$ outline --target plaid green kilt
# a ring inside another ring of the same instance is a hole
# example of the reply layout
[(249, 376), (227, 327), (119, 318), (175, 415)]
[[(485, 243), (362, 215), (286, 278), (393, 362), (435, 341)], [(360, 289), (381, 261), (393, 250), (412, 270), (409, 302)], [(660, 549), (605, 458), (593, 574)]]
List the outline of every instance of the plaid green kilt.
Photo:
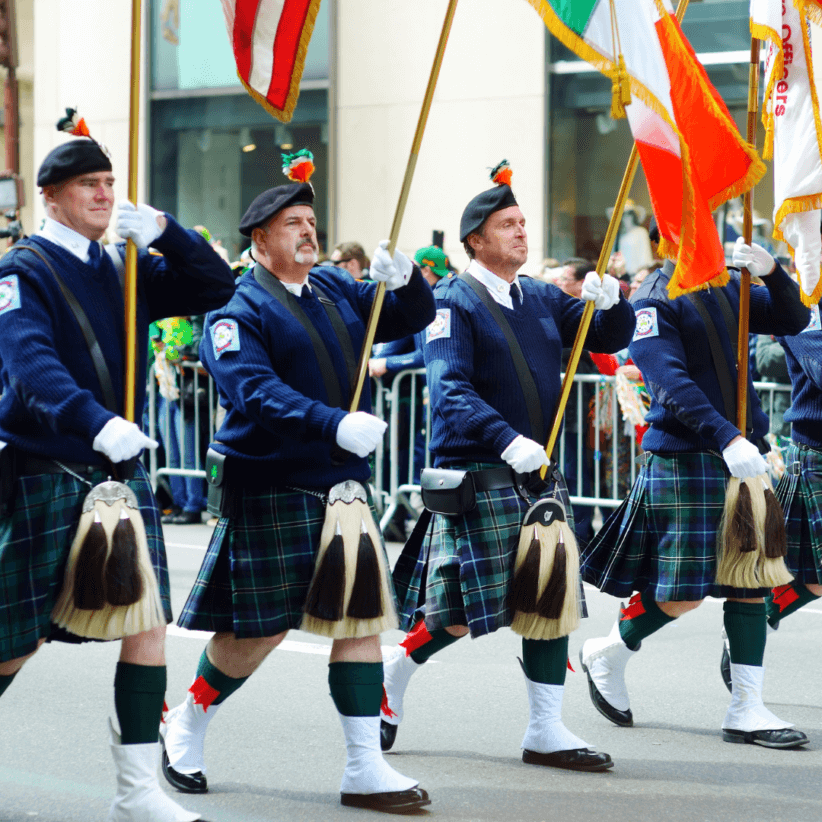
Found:
[(715, 584), (717, 542), (724, 506), (728, 473), (723, 459), (718, 454), (707, 452), (686, 452), (674, 454), (655, 454), (648, 452), (646, 465), (642, 468), (627, 499), (612, 514), (584, 552), (582, 558), (582, 578), (604, 592), (617, 597), (628, 597), (635, 591), (650, 592), (656, 601), (696, 601), (708, 596), (751, 598), (767, 595), (769, 589), (739, 589)]
[[(435, 514), (416, 564), (410, 567), (407, 579), (394, 579), (398, 589), (404, 591), (400, 609), (400, 625), (407, 631), (424, 615), (426, 626), (431, 630), (456, 625), (467, 625), (473, 638), (485, 635), (511, 624), (512, 617), (507, 606), (507, 596), (512, 576), (524, 515), (537, 498), (528, 503), (512, 488), (476, 493), (476, 507), (462, 516), (454, 517)], [(564, 479), (558, 488), (558, 497), (565, 506), (569, 523), (573, 530), (573, 516)], [(496, 464), (467, 463), (458, 470), (477, 470), (500, 467)], [(424, 592), (420, 591), (428, 560)], [(583, 615), (587, 616), (582, 596)]]
[(776, 493), (785, 515), (787, 543), (786, 564), (799, 582), (807, 584), (822, 584), (822, 451), (791, 443), (785, 454), (786, 469), (776, 489)]
[[(77, 642), (84, 641), (50, 623), (50, 614), (60, 594), (67, 559), (81, 514), (83, 500), (91, 488), (66, 472), (17, 477), (8, 513), (0, 519), (0, 663), (36, 651), (38, 639), (49, 638)], [(161, 599), (167, 621), (172, 620), (167, 563), (158, 509), (143, 466), (138, 464), (135, 479), (128, 483), (137, 496), (145, 526), (150, 554), (159, 583)], [(94, 484), (105, 481), (106, 474), (102, 469), (87, 478)]]
[(312, 493), (271, 487), (265, 489), (243, 490), (237, 516), (219, 518), (196, 581), (178, 620), (180, 626), (188, 629), (233, 633), (238, 638), (272, 636), (300, 626), (303, 616), (303, 608), (313, 574), (326, 510), (325, 501)]

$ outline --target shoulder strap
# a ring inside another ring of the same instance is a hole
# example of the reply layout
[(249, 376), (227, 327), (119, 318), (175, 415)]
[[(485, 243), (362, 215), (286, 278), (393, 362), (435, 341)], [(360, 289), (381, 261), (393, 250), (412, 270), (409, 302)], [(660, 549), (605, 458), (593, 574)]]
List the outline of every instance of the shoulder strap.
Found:
[(125, 266), (122, 258), (115, 244), (107, 244), (104, 248), (112, 262), (119, 279), (121, 287), (124, 291), (125, 285)]
[(44, 255), (31, 245), (18, 243), (13, 248), (29, 251), (36, 255), (46, 266), (56, 281), (80, 328), (89, 351), (103, 395), (106, 408), (114, 413), (119, 413), (119, 406), (116, 399), (111, 376), (100, 346), (93, 329), (84, 310), (75, 296), (67, 287), (55, 269)]
[(544, 436), (544, 426), (542, 410), (537, 387), (526, 361), (519, 343), (507, 319), (496, 302), (490, 295), (485, 287), (466, 271), (458, 275), (477, 295), (491, 314), (493, 318), (505, 336), (525, 399), (533, 439), (540, 443)]
[(355, 384), (357, 373), (357, 360), (349, 331), (336, 305), (316, 283), (312, 281), (311, 285), (326, 312), (341, 347), (346, 366), (350, 387)]
[(253, 271), (254, 278), (271, 296), (278, 300), (285, 309), (300, 323), (308, 335), (316, 357), (327, 394), (330, 407), (342, 407), (342, 392), (339, 379), (333, 368), (331, 357), (326, 346), (319, 333), (298, 303), (296, 299), (280, 281), (260, 265), (256, 264)]

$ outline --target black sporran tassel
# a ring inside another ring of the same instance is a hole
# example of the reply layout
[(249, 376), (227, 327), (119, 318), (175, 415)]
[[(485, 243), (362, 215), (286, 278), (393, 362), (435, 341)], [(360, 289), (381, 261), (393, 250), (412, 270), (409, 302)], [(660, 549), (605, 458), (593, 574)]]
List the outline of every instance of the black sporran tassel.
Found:
[(137, 538), (131, 521), (125, 510), (121, 508), (121, 515), (112, 535), (112, 546), (105, 568), (106, 600), (113, 606), (129, 606), (139, 601), (143, 592), (143, 584), (138, 562)]
[(739, 551), (743, 553), (751, 552), (757, 550), (756, 527), (753, 512), (751, 496), (747, 483), (742, 482), (739, 489), (739, 494), (732, 522), (732, 535), (737, 544)]
[(766, 488), (764, 492), (766, 508), (766, 513), (764, 529), (764, 546), (765, 556), (770, 559), (775, 559), (786, 556), (787, 548), (784, 515), (779, 502), (770, 488)]
[(105, 605), (104, 570), (108, 546), (107, 537), (99, 515), (96, 513), (94, 522), (90, 527), (85, 537), (77, 559), (74, 580), (74, 605), (81, 610), (98, 610)]
[(344, 544), (339, 522), (337, 522), (336, 533), (329, 543), (315, 574), (309, 589), (304, 610), (307, 615), (320, 619), (335, 622), (342, 619), (346, 581)]
[(560, 540), (556, 546), (553, 565), (550, 576), (537, 605), (538, 614), (547, 619), (559, 619), (562, 613), (567, 588), (566, 573), (566, 551), (564, 542)]
[(374, 619), (382, 616), (384, 612), (381, 593), (380, 567), (375, 547), (363, 521), (358, 547), (355, 577), (346, 616), (355, 619)]
[(523, 613), (535, 613), (537, 609), (537, 596), (539, 580), (540, 560), (541, 550), (535, 527), (533, 536), (526, 555), (519, 568), (515, 573), (509, 590), (509, 607), (512, 613), (519, 611)]

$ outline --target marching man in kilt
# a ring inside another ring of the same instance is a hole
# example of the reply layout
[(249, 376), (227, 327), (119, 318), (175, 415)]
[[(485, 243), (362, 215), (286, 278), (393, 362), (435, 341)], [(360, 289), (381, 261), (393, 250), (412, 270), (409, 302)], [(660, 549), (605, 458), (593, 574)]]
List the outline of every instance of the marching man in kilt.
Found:
[[(89, 488), (103, 482), (116, 465), (158, 445), (123, 417), (125, 334), (123, 290), (118, 272), (125, 246), (102, 248), (100, 241), (109, 225), (114, 203), (112, 165), (105, 149), (87, 137), (60, 144), (46, 156), (37, 174), (47, 213), (43, 229), (3, 257), (0, 281), (0, 353), (2, 385), (0, 416), (2, 510), (0, 532), (0, 695), (7, 689), (24, 664), (54, 633), (50, 617), (60, 594), (70, 550)], [(139, 463), (128, 485), (139, 503), (151, 563), (159, 585), (160, 627), (123, 637), (113, 691), (121, 734), (112, 733), (111, 749), (116, 764), (118, 791), (109, 815), (110, 822), (191, 822), (201, 817), (182, 808), (164, 794), (157, 781), (159, 762), (158, 732), (166, 683), (164, 649), (165, 623), (171, 620), (168, 573), (159, 515), (146, 472)], [(138, 247), (136, 409), (144, 406), (149, 322), (171, 315), (201, 313), (224, 304), (235, 291), (230, 269), (196, 232), (185, 230), (169, 215), (125, 201), (119, 204), (116, 225), (119, 236), (132, 239)], [(87, 345), (69, 300), (75, 302), (85, 315), (96, 350)], [(105, 386), (98, 377), (101, 368), (108, 372)], [(62, 632), (58, 638), (78, 640)]]
[[(651, 425), (643, 440), (646, 459), (627, 501), (609, 518), (582, 558), (583, 578), (610, 595), (630, 598), (609, 636), (586, 640), (579, 657), (588, 676), (590, 696), (597, 710), (615, 724), (629, 726), (634, 723), (623, 673), (645, 638), (698, 606), (706, 596), (724, 597), (724, 623), (728, 638), (734, 685), (731, 702), (722, 725), (724, 741), (788, 749), (807, 743), (807, 736), (771, 713), (762, 703), (766, 587), (746, 588), (717, 584), (719, 537), (729, 478), (757, 478), (766, 473), (766, 464), (755, 442), (768, 432), (768, 423), (748, 375), (749, 429), (745, 438), (735, 425), (736, 380), (735, 329), (739, 313), (740, 277), (732, 268), (730, 284), (669, 301), (666, 288), (675, 266), (670, 261), (645, 279), (633, 299), (638, 324), (629, 352), (641, 371), (653, 401), (646, 421)], [(796, 334), (808, 324), (809, 311), (801, 303), (798, 287), (764, 248), (737, 240), (732, 262), (764, 280), (765, 285), (750, 288), (750, 332), (769, 334)], [(754, 544), (742, 545), (740, 557), (753, 556)]]
[[(432, 527), (417, 556), (409, 556), (405, 578), (395, 567), (395, 581), (402, 590), (401, 618), (411, 631), (386, 661), (386, 699), (382, 713), (383, 748), (392, 747), (403, 712), (404, 693), (411, 677), (434, 654), (468, 634), (476, 639), (513, 624), (509, 596), (524, 516), (546, 487), (526, 487), (542, 466), (548, 465), (545, 449), (553, 411), (559, 402), (561, 349), (573, 344), (585, 303), (541, 281), (516, 274), (527, 261), (528, 247), (524, 216), (509, 185), (503, 183), (472, 198), (461, 215), (460, 236), (471, 262), (466, 273), (436, 286), (437, 320), (427, 329), (424, 351), (432, 409), (432, 452), (436, 469), (471, 472), (459, 485), (475, 491), (474, 504), (449, 515), (435, 512)], [(522, 639), (523, 665), (531, 710), (530, 721), (522, 746), (524, 762), (585, 771), (603, 771), (614, 765), (608, 754), (597, 752), (562, 725), (561, 710), (567, 661), (568, 636), (560, 634), (552, 639)], [(597, 308), (585, 345), (595, 352), (614, 352), (628, 344), (634, 327), (633, 311), (611, 276), (602, 282), (594, 271), (586, 279), (582, 297), (593, 300)], [(517, 356), (495, 316), (497, 309), (516, 340)], [(570, 515), (566, 488), (560, 476), (555, 491)], [(524, 388), (518, 374), (533, 383), (533, 395)], [(515, 366), (520, 354), (530, 378)], [(578, 620), (576, 593), (574, 621)], [(580, 585), (574, 574), (573, 590)]]
[[(369, 481), (369, 455), (381, 441), (387, 424), (371, 414), (370, 390), (366, 382), (358, 412), (346, 413), (353, 385), (354, 352), (361, 348), (376, 285), (340, 276), (335, 268), (318, 266), (313, 186), (304, 182), (268, 189), (253, 201), (240, 223), (240, 233), (250, 237), (256, 266), (241, 278), (235, 297), (221, 310), (208, 315), (200, 358), (215, 381), (227, 414), (208, 455), (209, 482), (224, 487), (222, 513), (195, 584), (178, 623), (184, 627), (217, 632), (203, 653), (186, 701), (168, 714), (163, 773), (181, 791), (206, 792), (204, 742), (207, 726), (225, 699), (237, 690), (292, 629), (301, 628), (334, 637), (328, 675), (330, 691), (342, 723), (348, 756), (341, 787), (342, 804), (392, 812), (413, 810), (431, 802), (416, 781), (397, 773), (384, 761), (379, 744), (379, 710), (382, 697), (383, 670), (378, 631), (397, 625), (383, 544), (375, 528), (356, 518), (354, 539), (361, 539), (356, 574), (346, 565), (338, 570), (344, 576), (349, 618), (367, 600), (380, 596), (379, 582), (360, 587), (360, 558), (365, 564), (370, 530), (385, 583), (384, 604), (392, 619), (364, 621), (345, 631), (325, 631), (330, 619), (315, 619), (317, 601), (335, 596), (333, 572), (317, 585), (318, 576), (347, 538), (328, 515), (347, 502), (330, 500), (335, 488)], [(417, 267), (399, 251), (392, 258), (379, 246), (370, 269), (372, 278), (386, 283), (387, 292), (375, 339), (383, 341), (417, 333), (435, 316), (432, 293)]]

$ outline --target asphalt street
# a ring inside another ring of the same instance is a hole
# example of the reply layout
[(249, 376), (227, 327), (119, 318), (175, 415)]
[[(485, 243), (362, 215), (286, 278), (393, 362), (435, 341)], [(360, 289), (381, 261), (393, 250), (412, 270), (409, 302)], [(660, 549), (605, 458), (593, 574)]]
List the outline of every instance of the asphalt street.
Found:
[[(577, 673), (568, 673), (564, 711), (565, 724), (583, 739), (612, 755), (616, 767), (605, 774), (582, 774), (522, 764), (520, 746), (528, 715), (527, 697), (518, 662), (520, 640), (507, 629), (477, 641), (466, 639), (443, 651), (414, 676), (406, 697), (406, 716), (388, 759), (397, 770), (414, 777), (431, 793), (432, 806), (416, 816), (458, 822), (501, 820), (614, 820), (818, 822), (822, 817), (822, 710), (820, 706), (822, 607), (809, 606), (790, 618), (768, 642), (765, 699), (772, 711), (806, 731), (812, 742), (805, 750), (781, 751), (724, 743), (719, 730), (729, 699), (718, 673), (722, 604), (712, 600), (647, 640), (628, 668), (627, 680), (635, 721), (633, 729), (618, 728), (600, 716), (591, 705), (576, 655), (585, 638), (606, 633), (613, 623), (619, 603), (588, 587), (589, 617), (571, 637), (571, 662)], [(206, 747), (210, 793), (200, 796), (173, 795), (212, 822), (271, 822), (282, 820), (376, 820), (377, 813), (340, 807), (338, 790), (345, 759), (342, 731), (327, 687), (327, 640), (295, 631), (244, 686), (224, 704), (210, 726)], [(114, 714), (112, 687), (118, 643), (89, 644), (79, 647), (53, 643), (34, 656), (0, 701), (0, 822), (104, 822), (115, 787), (106, 723)], [(201, 561), (212, 529), (197, 525), (166, 528), (174, 610), (178, 614)], [(171, 628), (167, 642), (169, 705), (183, 700), (207, 636)], [(397, 642), (400, 632), (384, 634), (383, 645)], [(391, 545), (392, 562), (400, 546)]]

